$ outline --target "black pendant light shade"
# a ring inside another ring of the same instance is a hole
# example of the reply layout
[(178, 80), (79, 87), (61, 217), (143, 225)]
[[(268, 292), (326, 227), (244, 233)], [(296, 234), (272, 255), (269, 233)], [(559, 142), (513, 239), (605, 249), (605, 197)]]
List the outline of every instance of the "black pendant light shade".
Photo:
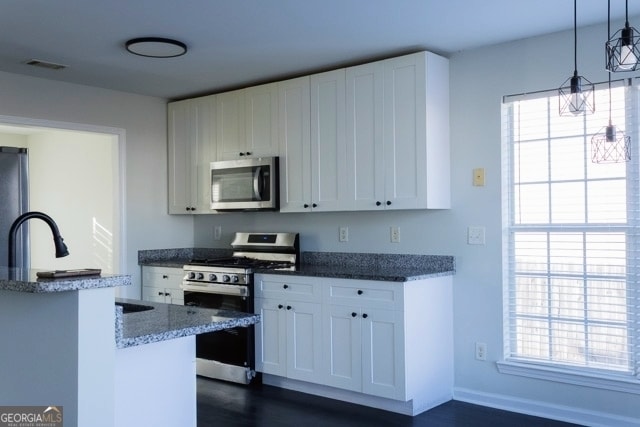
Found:
[(608, 126), (601, 129), (597, 134), (592, 137), (591, 144), (591, 159), (593, 163), (617, 163), (630, 161), (631, 157), (630, 152), (630, 136), (626, 136), (624, 132), (617, 129), (610, 121)]
[(586, 113), (593, 113), (595, 110), (595, 94), (594, 85), (584, 77), (578, 75), (577, 66), (577, 0), (574, 0), (574, 72), (573, 76), (566, 80), (558, 90), (559, 100), (559, 114), (562, 116), (568, 116)]
[(578, 75), (574, 70), (574, 75), (565, 81), (559, 89), (559, 114), (562, 116), (570, 116), (585, 113), (593, 113), (595, 110), (595, 93), (594, 86), (590, 81), (583, 77)]
[(605, 45), (606, 49), (606, 69), (612, 72), (619, 72), (634, 71), (640, 68), (639, 59), (640, 61), (640, 41), (637, 30), (629, 25), (628, 16), (628, 0), (626, 0), (625, 7), (625, 27), (617, 32), (609, 38)]
[[(604, 127), (596, 134), (591, 138), (591, 159), (593, 163), (617, 163), (630, 161), (631, 157), (630, 150), (631, 140), (630, 136), (626, 136), (624, 131), (618, 129), (612, 123), (612, 110), (611, 75), (609, 72), (608, 81), (609, 111), (609, 118), (608, 125)], [(608, 0), (608, 36), (610, 36), (610, 0)], [(607, 49), (609, 48), (607, 42)]]

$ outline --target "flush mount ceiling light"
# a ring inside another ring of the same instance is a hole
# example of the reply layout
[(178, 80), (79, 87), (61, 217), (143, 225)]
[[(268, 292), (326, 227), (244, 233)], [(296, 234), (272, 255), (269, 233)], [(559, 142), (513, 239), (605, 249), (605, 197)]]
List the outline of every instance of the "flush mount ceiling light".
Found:
[(184, 55), (187, 51), (187, 46), (183, 43), (179, 41), (171, 39), (156, 37), (143, 37), (141, 38), (135, 38), (127, 41), (125, 46), (128, 51), (136, 55), (157, 58), (169, 58)]
[[(606, 69), (612, 72), (618, 72), (633, 71), (637, 70), (639, 66), (640, 50), (640, 40), (636, 36), (637, 30), (629, 25), (628, 16), (628, 0), (625, 1), (625, 27), (617, 32), (609, 38), (605, 45), (606, 49)], [(610, 9), (610, 1), (609, 3), (609, 11)]]
[(578, 115), (584, 113), (593, 113), (595, 110), (595, 96), (594, 85), (585, 78), (578, 75), (577, 66), (577, 0), (574, 0), (574, 72), (573, 76), (566, 80), (559, 89), (559, 114), (562, 116)]

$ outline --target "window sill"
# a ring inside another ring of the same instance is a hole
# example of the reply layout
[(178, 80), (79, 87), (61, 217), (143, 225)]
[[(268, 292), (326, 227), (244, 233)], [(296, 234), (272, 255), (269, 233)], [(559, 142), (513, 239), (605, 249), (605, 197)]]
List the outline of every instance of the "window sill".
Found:
[(580, 372), (565, 368), (545, 366), (536, 364), (510, 361), (497, 361), (497, 367), (500, 373), (527, 377), (588, 387), (590, 387), (636, 394), (640, 394), (640, 379), (630, 376), (621, 376), (599, 374), (594, 372)]

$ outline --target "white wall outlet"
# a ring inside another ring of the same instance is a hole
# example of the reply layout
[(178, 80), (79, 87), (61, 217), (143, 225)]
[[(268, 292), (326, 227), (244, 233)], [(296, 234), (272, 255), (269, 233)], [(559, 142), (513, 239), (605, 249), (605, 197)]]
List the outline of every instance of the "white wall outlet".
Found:
[(391, 226), (390, 229), (390, 241), (393, 243), (399, 243), (400, 241), (400, 228), (397, 226)]
[(339, 228), (339, 241), (342, 242), (347, 242), (349, 239), (349, 234), (348, 227), (344, 226), (343, 226)]
[(486, 343), (476, 342), (475, 345), (475, 358), (478, 360), (485, 361), (486, 359), (487, 347)]
[(469, 245), (485, 245), (485, 227), (479, 226), (468, 226), (468, 232), (467, 236)]
[(222, 233), (222, 229), (221, 225), (216, 225), (215, 227), (214, 225), (213, 239), (216, 240), (221, 240)]

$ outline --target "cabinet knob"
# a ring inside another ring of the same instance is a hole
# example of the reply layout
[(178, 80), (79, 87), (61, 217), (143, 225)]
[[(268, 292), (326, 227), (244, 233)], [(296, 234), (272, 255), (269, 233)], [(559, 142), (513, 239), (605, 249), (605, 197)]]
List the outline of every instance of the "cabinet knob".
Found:
[(239, 155), (239, 156), (243, 156), (246, 154), (244, 152), (240, 152)]
[(191, 209), (191, 208), (187, 206), (185, 209), (186, 211), (190, 211)]
[(249, 156), (253, 153), (250, 152), (246, 152), (245, 155)]
[(162, 278), (164, 279), (168, 279), (168, 275), (163, 275)]
[(363, 312), (362, 317), (366, 319), (368, 316), (365, 312), (364, 314)]
[(164, 296), (164, 292), (158, 292), (158, 296)]
[(280, 303), (278, 306), (278, 309), (282, 309), (283, 307), (282, 303), (281, 305)]
[(284, 284), (283, 287), (284, 289), (288, 289), (290, 287), (286, 284)]
[(387, 201), (386, 204), (388, 206), (392, 204), (392, 202), (391, 201)]
[(304, 204), (303, 207), (305, 208), (309, 208), (309, 205), (308, 204)]
[(351, 315), (351, 316), (355, 318), (357, 315), (357, 313), (356, 312), (352, 312)]
[(287, 305), (286, 309), (289, 310), (293, 309), (292, 308), (292, 307), (293, 306)]
[(362, 295), (363, 293), (363, 291), (362, 290), (358, 290), (357, 293), (358, 295)]
[(380, 201), (376, 201), (376, 206), (381, 206), (382, 203)]
[(171, 296), (171, 293), (168, 293), (168, 292), (163, 295), (167, 296)]
[(314, 208), (318, 206), (316, 203), (313, 203), (312, 206)]

